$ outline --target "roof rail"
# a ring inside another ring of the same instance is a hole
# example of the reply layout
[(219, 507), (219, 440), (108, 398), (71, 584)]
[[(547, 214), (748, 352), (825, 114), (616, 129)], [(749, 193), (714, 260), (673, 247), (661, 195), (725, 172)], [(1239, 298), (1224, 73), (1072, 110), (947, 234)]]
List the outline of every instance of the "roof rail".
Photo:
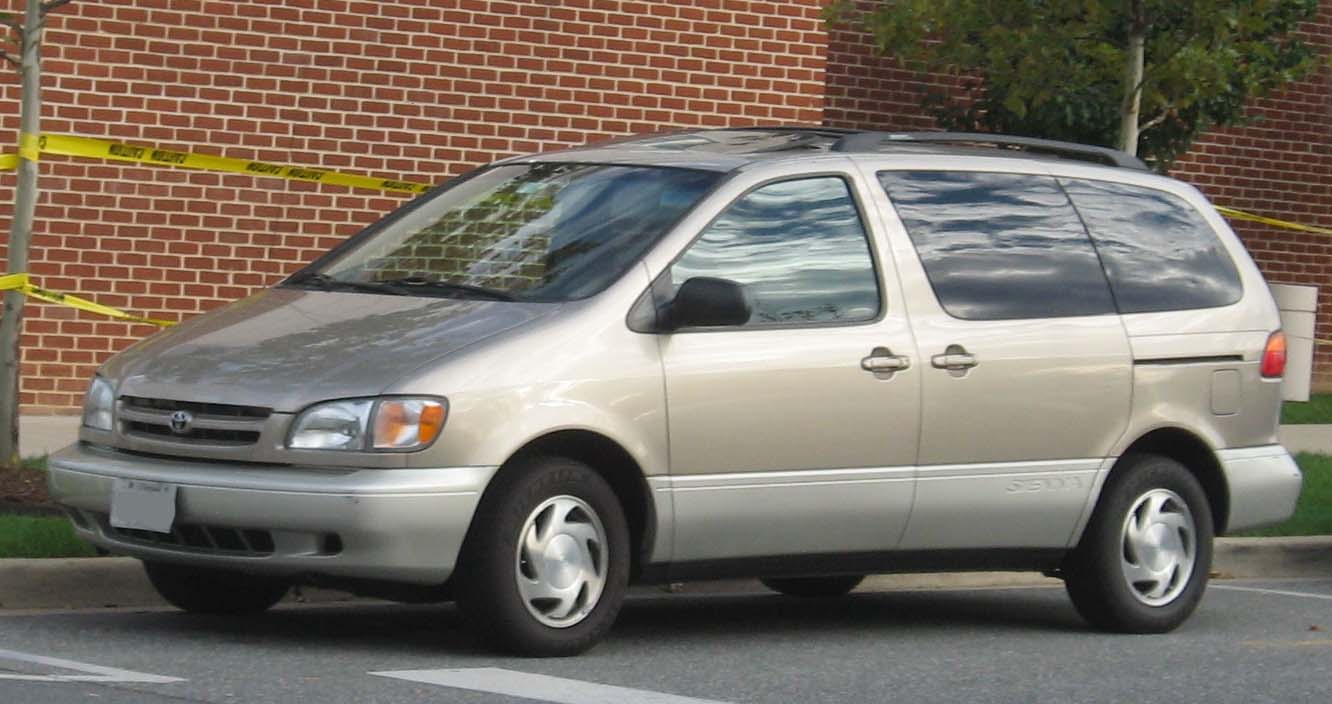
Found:
[(933, 132), (909, 132), (901, 133), (879, 132), (866, 132), (847, 135), (839, 140), (829, 149), (839, 152), (878, 152), (890, 144), (989, 144), (1000, 148), (1022, 150), (1048, 154), (1122, 168), (1147, 171), (1149, 167), (1139, 158), (1122, 151), (1097, 146), (1035, 138), (983, 133)]

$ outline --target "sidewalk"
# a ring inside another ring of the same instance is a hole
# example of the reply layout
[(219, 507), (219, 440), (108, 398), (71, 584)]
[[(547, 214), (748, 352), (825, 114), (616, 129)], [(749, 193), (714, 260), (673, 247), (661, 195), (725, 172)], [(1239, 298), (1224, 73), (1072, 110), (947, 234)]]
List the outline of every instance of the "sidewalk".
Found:
[(1332, 425), (1318, 425), (1282, 425), (1279, 430), (1279, 438), (1291, 453), (1306, 452), (1332, 454)]
[[(80, 421), (80, 416), (23, 416), (20, 421), (20, 446), (24, 456), (38, 456), (56, 451), (75, 441)], [(1280, 428), (1279, 439), (1292, 453), (1309, 452), (1332, 454), (1332, 425), (1287, 425)]]
[(52, 453), (76, 441), (81, 416), (21, 416), (19, 422), (20, 437), (19, 442), (23, 457), (41, 456)]

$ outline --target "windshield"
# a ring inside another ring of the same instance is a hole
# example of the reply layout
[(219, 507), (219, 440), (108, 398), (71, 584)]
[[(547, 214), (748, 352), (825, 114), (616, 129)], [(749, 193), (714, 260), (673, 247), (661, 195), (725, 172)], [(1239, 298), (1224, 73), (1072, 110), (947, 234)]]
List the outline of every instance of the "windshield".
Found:
[(596, 294), (617, 278), (707, 193), (721, 176), (717, 173), (673, 168), (566, 163), (500, 165), (483, 171), (447, 189), (415, 201), (344, 248), (287, 280), (286, 285), (374, 293), (535, 301), (568, 301)]

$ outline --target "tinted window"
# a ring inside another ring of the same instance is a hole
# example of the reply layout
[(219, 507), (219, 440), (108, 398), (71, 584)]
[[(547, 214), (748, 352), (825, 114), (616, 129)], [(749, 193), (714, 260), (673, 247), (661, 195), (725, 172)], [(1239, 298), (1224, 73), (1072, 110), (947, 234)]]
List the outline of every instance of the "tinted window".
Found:
[(1235, 265), (1211, 227), (1193, 207), (1178, 197), (1155, 189), (1105, 182), (1069, 179), (1061, 181), (1085, 222), (1106, 269), (1121, 312), (1130, 313), (1215, 307), (1231, 304), (1241, 299), (1242, 287)]
[(906, 227), (940, 303), (949, 314), (962, 319), (985, 320), (1059, 317), (1114, 313), (1113, 300), (1095, 251), (1074, 209), (1054, 178), (1013, 174), (944, 172), (882, 172), (878, 176)]
[(866, 321), (876, 317), (880, 306), (877, 279), (861, 218), (844, 181), (836, 176), (781, 182), (760, 188), (738, 199), (697, 239), (671, 269), (672, 281), (675, 288), (690, 278), (701, 276), (723, 278), (744, 284), (754, 310), (748, 326), (781, 324)]

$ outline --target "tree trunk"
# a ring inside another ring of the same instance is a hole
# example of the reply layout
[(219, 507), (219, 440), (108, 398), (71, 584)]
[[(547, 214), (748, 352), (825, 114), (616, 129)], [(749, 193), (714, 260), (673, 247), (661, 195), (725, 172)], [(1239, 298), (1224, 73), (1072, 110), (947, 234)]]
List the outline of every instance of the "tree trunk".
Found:
[(1143, 77), (1145, 68), (1145, 39), (1147, 28), (1145, 8), (1145, 0), (1127, 0), (1130, 16), (1130, 29), (1126, 54), (1124, 86), (1124, 93), (1120, 111), (1121, 122), (1118, 148), (1130, 154), (1137, 155)]
[[(36, 155), (31, 152), (40, 133), (40, 49), (43, 26), (43, 14), (40, 0), (28, 0), (23, 25), (21, 48), (21, 94), (20, 149), (12, 224), (8, 245), (7, 273), (27, 272), (29, 249), (37, 196), (37, 170)], [(16, 465), (20, 458), (18, 436), (21, 359), (20, 338), (25, 297), (17, 291), (6, 291), (4, 297), (3, 315), (0, 319), (0, 439), (0, 462)]]

